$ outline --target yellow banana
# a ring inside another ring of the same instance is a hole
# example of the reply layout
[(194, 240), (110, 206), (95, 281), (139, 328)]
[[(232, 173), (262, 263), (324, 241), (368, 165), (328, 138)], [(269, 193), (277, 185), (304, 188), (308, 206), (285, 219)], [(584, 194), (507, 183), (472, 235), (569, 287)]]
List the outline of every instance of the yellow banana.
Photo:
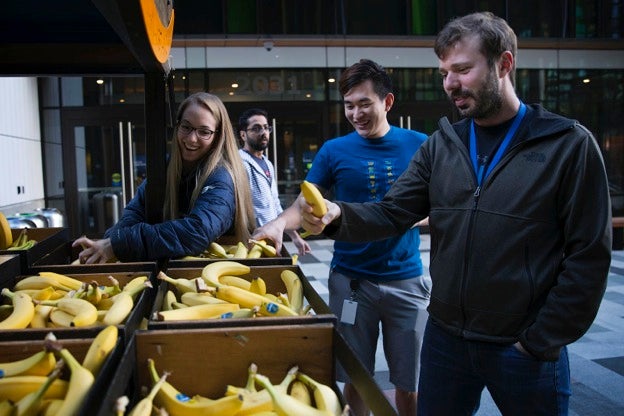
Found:
[(63, 415), (72, 416), (77, 414), (89, 392), (94, 382), (94, 375), (77, 361), (73, 354), (50, 336), (48, 336), (45, 341), (48, 349), (55, 351), (65, 362), (70, 372), (69, 380), (66, 393), (61, 407), (58, 411), (58, 415)]
[(105, 361), (117, 344), (118, 340), (118, 328), (114, 325), (108, 325), (98, 333), (91, 343), (82, 362), (82, 366), (91, 372), (96, 378)]
[(35, 308), (31, 297), (24, 293), (15, 293), (7, 288), (3, 288), (1, 294), (10, 298), (12, 302), (13, 309), (10, 315), (0, 322), (0, 329), (22, 329), (28, 327), (35, 313)]
[(317, 187), (313, 184), (309, 182), (304, 180), (300, 186), (303, 196), (307, 203), (312, 206), (313, 210), (313, 215), (317, 217), (323, 217), (327, 213), (327, 209), (325, 201), (321, 193)]
[(219, 282), (226, 285), (236, 286), (246, 290), (250, 290), (251, 282), (245, 279), (238, 276), (226, 275), (222, 275), (224, 276), (219, 276)]
[[(172, 309), (172, 310), (183, 309), (189, 307), (189, 305), (187, 305), (181, 302), (176, 302), (178, 301), (171, 303)], [(155, 319), (157, 319), (156, 317)]]
[(101, 320), (103, 324), (108, 325), (118, 325), (125, 321), (125, 320), (131, 312), (134, 305), (134, 302), (131, 295), (126, 292), (121, 292), (113, 297), (113, 303), (109, 309), (106, 312)]
[(240, 318), (252, 318), (257, 316), (259, 311), (259, 307), (255, 307), (250, 309), (248, 308), (243, 308), (236, 310), (224, 313), (217, 317), (223, 319)]
[[(244, 402), (241, 395), (226, 396), (222, 398), (215, 400), (196, 395), (190, 398), (178, 390), (168, 382), (165, 381), (156, 395), (154, 401), (157, 406), (164, 407), (170, 415), (191, 416), (208, 416), (212, 415), (219, 416), (229, 416), (233, 415), (240, 409)], [(150, 358), (148, 361), (148, 368), (153, 383), (160, 379), (155, 367), (154, 360)]]
[(287, 306), (286, 305), (269, 301), (263, 301), (260, 306), (259, 314), (263, 316), (298, 316), (298, 313)]
[(58, 410), (63, 404), (63, 399), (44, 399), (41, 411), (40, 412), (40, 416), (55, 416), (58, 414)]
[(294, 272), (290, 270), (286, 269), (281, 272), (280, 276), (285, 286), (291, 308), (297, 312), (301, 313), (303, 307), (304, 297), (303, 290), (303, 286), (300, 277)]
[(189, 292), (182, 294), (180, 301), (188, 306), (192, 306), (206, 304), (219, 304), (228, 303), (228, 302), (217, 298), (210, 293), (200, 293)]
[(57, 280), (51, 277), (34, 275), (25, 277), (17, 281), (14, 286), (14, 291), (20, 291), (26, 289), (44, 289), (50, 286), (54, 287), (56, 289), (60, 289), (68, 292), (72, 290), (78, 290), (65, 285), (61, 283)]
[(268, 257), (275, 257), (277, 256), (277, 252), (275, 248), (275, 247), (268, 245), (265, 240), (249, 240), (254, 244), (260, 246), (262, 250), (262, 254)]
[(236, 259), (243, 259), (247, 258), (248, 253), (248, 249), (246, 245), (242, 242), (239, 241), (236, 246), (236, 250), (233, 254), (233, 258)]
[(33, 317), (29, 325), (30, 328), (46, 328), (48, 324), (51, 311), (55, 308), (52, 306), (39, 304), (35, 306), (35, 312)]
[(215, 289), (215, 296), (220, 299), (227, 301), (231, 303), (238, 304), (243, 308), (247, 308), (251, 309), (255, 306), (261, 306), (263, 302), (269, 302), (268, 298), (258, 294), (233, 286), (221, 285)]
[(139, 401), (131, 411), (128, 416), (151, 416), (154, 398), (165, 382), (168, 375), (168, 373), (164, 373), (160, 378), (152, 387), (148, 395), (144, 398)]
[(38, 273), (43, 277), (47, 277), (52, 278), (56, 280), (61, 284), (75, 290), (77, 290), (81, 287), (83, 282), (77, 279), (73, 278), (69, 276), (54, 272), (44, 271)]
[(298, 259), (298, 254), (294, 254), (291, 256), (292, 264), (293, 265), (297, 265)]
[(68, 328), (71, 327), (72, 322), (75, 316), (58, 308), (54, 307), (49, 314), (49, 320), (46, 327), (64, 327)]
[(247, 258), (253, 259), (254, 258), (258, 258), (262, 257), (262, 247), (258, 245), (254, 244), (252, 248), (250, 249), (248, 253)]
[(35, 375), (46, 376), (53, 370), (56, 364), (56, 360), (54, 354), (48, 351), (42, 350), (23, 359), (4, 363), (0, 363), (0, 378), (10, 377), (20, 375)]
[(54, 381), (60, 376), (61, 370), (61, 366), (57, 366), (47, 377), (46, 381), (36, 390), (26, 395), (15, 404), (15, 408), (13, 416), (37, 416), (42, 405), (44, 395), (51, 386)]
[(172, 306), (173, 302), (177, 302), (178, 300), (175, 294), (172, 290), (167, 290), (167, 291), (163, 297), (163, 301), (161, 306), (161, 310), (170, 310), (174, 308)]
[(261, 277), (257, 276), (254, 276), (250, 282), (250, 286), (249, 290), (254, 293), (256, 293), (260, 295), (264, 295), (267, 293), (266, 286), (266, 282)]
[(160, 271), (157, 278), (166, 282), (170, 284), (178, 290), (182, 294), (188, 292), (196, 292), (196, 286), (194, 282), (188, 279), (182, 278), (173, 278), (164, 273), (165, 272)]
[(231, 257), (221, 245), (215, 242), (211, 242), (208, 248), (208, 253), (218, 258), (222, 258), (227, 259)]
[(291, 385), (289, 394), (294, 397), (306, 404), (312, 406), (312, 396), (306, 384), (299, 380), (294, 380)]
[(342, 414), (343, 410), (338, 396), (330, 386), (318, 382), (306, 374), (299, 372), (297, 375), (297, 379), (301, 381), (307, 385), (313, 393), (315, 404), (318, 409), (328, 412), (332, 416), (339, 416)]
[(161, 311), (156, 313), (156, 319), (163, 321), (208, 319), (222, 314), (228, 312), (240, 309), (239, 304), (229, 303), (224, 303), (222, 304), (209, 304), (189, 306), (185, 308), (166, 311)]
[[(255, 386), (255, 376), (257, 373), (257, 365), (253, 362), (248, 369), (248, 379), (245, 387), (236, 387), (229, 385), (226, 390), (226, 394), (242, 394), (244, 398), (244, 402), (242, 407), (236, 414), (236, 416), (246, 416), (255, 415), (261, 412), (274, 410), (273, 403), (270, 395), (266, 389), (257, 390)], [(298, 369), (296, 366), (291, 368), (283, 379), (279, 384), (274, 386), (276, 390), (286, 393), (289, 385), (295, 378)]]
[(291, 306), (290, 301), (287, 295), (287, 294), (279, 292), (277, 294), (277, 301), (285, 306), (286, 306), (292, 309)]
[(88, 284), (87, 291), (84, 299), (88, 301), (97, 307), (97, 306), (102, 299), (104, 294), (102, 289), (97, 282), (94, 281)]
[(12, 231), (10, 225), (7, 220), (5, 215), (0, 211), (0, 251), (8, 248), (12, 245), (13, 241)]
[[(19, 376), (8, 377), (0, 379), (0, 401), (5, 400), (10, 400), (15, 403), (25, 396), (25, 395), (37, 390), (41, 385), (47, 381), (47, 376), (25, 375), (17, 375)], [(64, 398), (68, 390), (68, 382), (62, 379), (58, 379), (53, 382), (44, 395), (44, 399), (60, 399)]]
[(291, 396), (286, 393), (276, 389), (267, 377), (258, 373), (255, 378), (258, 383), (267, 390), (273, 402), (273, 406), (276, 413), (281, 416), (290, 416), (294, 415), (301, 416), (328, 416), (328, 413), (306, 404)]
[(70, 324), (73, 327), (81, 327), (93, 325), (97, 321), (98, 315), (97, 308), (89, 302), (83, 299), (66, 297), (56, 300), (41, 301), (40, 304), (55, 306), (60, 310), (74, 316)]
[[(148, 281), (148, 276), (146, 275), (142, 275), (135, 277), (123, 286), (122, 291), (128, 292), (129, 291), (133, 293), (135, 295), (139, 293), (140, 293), (140, 291), (145, 288), (144, 284)], [(137, 289), (140, 288), (141, 290), (135, 291), (135, 289)]]
[(216, 287), (223, 285), (219, 281), (219, 277), (223, 275), (233, 275), (238, 276), (250, 273), (250, 267), (241, 263), (232, 261), (225, 260), (211, 263), (205, 266), (202, 270), (201, 276), (207, 284)]

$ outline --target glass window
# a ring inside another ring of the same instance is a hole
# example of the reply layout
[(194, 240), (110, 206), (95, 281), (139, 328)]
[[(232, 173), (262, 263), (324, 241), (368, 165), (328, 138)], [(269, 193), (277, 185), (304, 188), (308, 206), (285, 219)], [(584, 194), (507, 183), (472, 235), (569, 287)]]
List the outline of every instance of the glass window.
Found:
[(406, 0), (400, 1), (374, 0), (344, 0), (344, 13), (347, 26), (347, 35), (408, 35), (407, 27), (409, 16), (406, 12), (407, 8), (407, 4)]

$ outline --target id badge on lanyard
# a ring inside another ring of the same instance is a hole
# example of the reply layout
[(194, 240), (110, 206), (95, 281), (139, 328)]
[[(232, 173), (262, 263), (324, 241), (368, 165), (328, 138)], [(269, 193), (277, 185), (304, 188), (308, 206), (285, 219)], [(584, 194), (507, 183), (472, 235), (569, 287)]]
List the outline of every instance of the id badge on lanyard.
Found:
[(355, 300), (356, 291), (359, 285), (358, 280), (352, 279), (350, 283), (351, 293), (350, 298), (343, 301), (343, 305), (342, 312), (340, 320), (343, 323), (352, 325), (355, 324), (356, 315), (358, 303)]

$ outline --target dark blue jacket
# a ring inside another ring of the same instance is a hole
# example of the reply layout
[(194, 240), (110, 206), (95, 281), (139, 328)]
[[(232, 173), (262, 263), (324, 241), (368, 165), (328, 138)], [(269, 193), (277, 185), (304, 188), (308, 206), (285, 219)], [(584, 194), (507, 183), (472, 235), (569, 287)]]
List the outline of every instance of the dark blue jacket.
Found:
[(115, 255), (121, 261), (144, 261), (179, 257), (187, 255), (197, 255), (206, 249), (210, 243), (230, 230), (234, 222), (236, 206), (233, 180), (225, 168), (219, 166), (203, 185), (203, 189), (191, 211), (181, 218), (151, 225), (146, 222), (145, 203), (145, 180), (139, 187), (135, 196), (125, 208), (121, 219), (105, 233), (105, 238), (110, 238)]

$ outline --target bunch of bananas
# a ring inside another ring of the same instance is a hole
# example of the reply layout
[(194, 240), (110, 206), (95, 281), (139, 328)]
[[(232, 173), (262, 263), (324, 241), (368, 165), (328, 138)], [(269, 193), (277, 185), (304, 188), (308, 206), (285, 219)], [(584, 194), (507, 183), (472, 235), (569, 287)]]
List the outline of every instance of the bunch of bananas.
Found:
[(249, 248), (243, 241), (233, 245), (220, 244), (216, 242), (210, 243), (209, 247), (197, 256), (186, 256), (181, 259), (184, 260), (227, 259), (248, 259), (266, 257), (276, 257), (278, 254), (275, 248), (264, 240), (250, 240), (251, 247)]
[[(164, 379), (169, 373), (159, 376), (152, 358), (147, 361), (152, 387), (150, 394), (136, 405), (129, 415), (134, 416), (148, 416), (152, 414), (152, 405), (164, 410), (171, 416), (215, 415), (226, 416), (276, 415), (281, 416), (346, 416), (349, 410), (348, 406), (342, 407), (339, 397), (331, 387), (319, 382), (299, 371), (298, 367), (292, 367), (279, 384), (273, 385), (267, 377), (258, 373), (256, 364), (249, 365), (246, 385), (242, 387), (227, 385), (224, 396), (214, 400), (197, 394), (191, 397), (186, 395)], [(125, 415), (125, 410), (118, 411), (118, 416)], [(149, 409), (144, 403), (149, 403)]]
[(70, 416), (77, 414), (102, 366), (118, 342), (118, 331), (116, 326), (109, 326), (102, 329), (92, 341), (82, 362), (78, 361), (70, 351), (57, 341), (52, 333), (46, 336), (43, 350), (23, 359), (0, 364), (0, 371), (3, 375), (0, 379), (0, 414), (13, 416), (64, 415)]
[(94, 281), (89, 283), (56, 272), (39, 272), (39, 274), (25, 277), (17, 282), (12, 290), (5, 288), (0, 293), (9, 299), (10, 303), (5, 305), (0, 325), (0, 329), (48, 328), (61, 327), (82, 327), (96, 325), (117, 325), (123, 323), (131, 312), (137, 297), (147, 287), (152, 287), (147, 276), (137, 276), (121, 288), (117, 280), (109, 276), (111, 285), (101, 285)]
[(26, 250), (32, 248), (37, 242), (37, 241), (28, 237), (27, 228), (23, 228), (18, 236), (11, 244), (6, 250)]
[(193, 279), (173, 278), (161, 271), (157, 277), (173, 286), (177, 291), (167, 290), (160, 309), (153, 318), (160, 321), (235, 318), (250, 318), (258, 316), (299, 316), (309, 314), (310, 306), (304, 306), (304, 299), (302, 282), (296, 273), (287, 269), (281, 271), (280, 276), (285, 288), (285, 293), (267, 294), (266, 282), (260, 277), (256, 276), (248, 280), (243, 277), (251, 272), (251, 268), (238, 262), (225, 260), (207, 265), (202, 270), (201, 276)]

